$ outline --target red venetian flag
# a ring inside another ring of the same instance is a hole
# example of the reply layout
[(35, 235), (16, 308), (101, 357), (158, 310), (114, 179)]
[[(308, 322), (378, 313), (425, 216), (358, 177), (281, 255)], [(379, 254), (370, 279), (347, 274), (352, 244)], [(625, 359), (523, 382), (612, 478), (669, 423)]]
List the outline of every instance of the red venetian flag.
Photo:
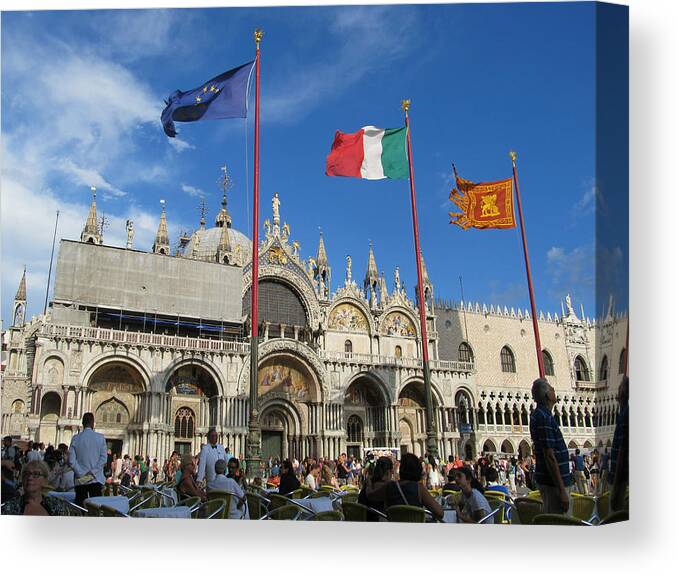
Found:
[(449, 198), (462, 212), (449, 212), (451, 218), (450, 223), (455, 224), (464, 229), (473, 228), (494, 228), (499, 229), (516, 227), (513, 202), (513, 178), (493, 182), (475, 183), (456, 176), (457, 188), (451, 191)]

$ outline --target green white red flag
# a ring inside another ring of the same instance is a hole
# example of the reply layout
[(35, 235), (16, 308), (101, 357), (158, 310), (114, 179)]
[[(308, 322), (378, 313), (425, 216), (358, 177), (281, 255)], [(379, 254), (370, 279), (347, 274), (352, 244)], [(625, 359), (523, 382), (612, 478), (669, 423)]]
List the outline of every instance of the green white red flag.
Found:
[(407, 128), (383, 129), (372, 126), (366, 126), (357, 132), (349, 134), (337, 131), (334, 140), (331, 151), (326, 160), (326, 175), (333, 176), (355, 177), (365, 179), (408, 179), (409, 171), (407, 152)]

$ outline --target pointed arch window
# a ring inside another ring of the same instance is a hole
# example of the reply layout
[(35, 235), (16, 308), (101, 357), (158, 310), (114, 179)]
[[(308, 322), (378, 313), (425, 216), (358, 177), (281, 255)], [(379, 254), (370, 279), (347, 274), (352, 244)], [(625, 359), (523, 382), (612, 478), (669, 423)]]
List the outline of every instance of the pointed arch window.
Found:
[(516, 367), (514, 354), (508, 346), (504, 346), (501, 350), (501, 364), (502, 372), (509, 373), (516, 373)]
[(186, 439), (190, 439), (194, 437), (195, 416), (194, 412), (189, 407), (182, 407), (177, 411), (175, 419), (175, 437)]
[(588, 366), (582, 356), (577, 356), (574, 363), (576, 378), (577, 381), (590, 381), (590, 374)]
[(555, 376), (553, 360), (551, 354), (546, 350), (542, 350), (542, 356), (544, 367), (544, 371), (546, 376)]
[(361, 443), (363, 440), (363, 427), (361, 419), (356, 415), (352, 415), (348, 418), (347, 425), (347, 437), (349, 442), (356, 443)]
[(346, 339), (344, 345), (344, 349), (345, 353), (352, 353), (353, 351), (352, 341), (348, 339)]
[(604, 355), (600, 365), (599, 376), (599, 381), (607, 381), (608, 377), (608, 359), (606, 355)]
[(623, 374), (625, 370), (626, 362), (626, 350), (625, 348), (620, 352), (619, 363), (618, 372), (619, 374)]
[(461, 362), (469, 362), (469, 363), (473, 362), (473, 353), (471, 348), (469, 344), (465, 342), (461, 342), (458, 348), (458, 360)]

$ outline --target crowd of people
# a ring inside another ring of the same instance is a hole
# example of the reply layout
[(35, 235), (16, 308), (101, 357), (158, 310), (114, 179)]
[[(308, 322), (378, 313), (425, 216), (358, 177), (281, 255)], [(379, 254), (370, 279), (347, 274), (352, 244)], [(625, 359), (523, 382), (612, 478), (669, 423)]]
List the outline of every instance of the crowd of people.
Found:
[[(620, 408), (611, 450), (570, 453), (551, 410), (556, 401), (554, 388), (544, 379), (537, 379), (531, 388), (536, 407), (530, 418), (530, 431), (534, 448), (534, 456), (512, 457), (483, 454), (474, 461), (451, 457), (444, 463), (432, 456), (419, 457), (408, 452), (397, 458), (366, 452), (365, 460), (342, 453), (337, 459), (308, 457), (303, 460), (272, 458), (265, 462), (264, 479), (254, 479), (257, 485), (288, 495), (302, 487), (314, 491), (326, 487), (340, 489), (350, 485), (359, 490), (358, 501), (376, 512), (383, 512), (388, 506), (403, 504), (426, 508), (434, 518), (442, 518), (443, 511), (439, 501), (432, 497), (430, 490), (457, 491), (456, 516), (460, 522), (476, 522), (490, 513), (490, 505), (482, 493), (486, 490), (512, 498), (539, 490), (545, 513), (567, 513), (571, 504), (571, 492), (599, 495), (610, 488), (612, 509), (622, 509), (626, 504), (629, 460), (628, 425), (628, 380), (625, 376), (619, 389), (618, 398)], [(233, 494), (229, 516), (238, 517), (242, 514), (247, 486), (245, 460), (233, 456), (228, 447), (219, 444), (216, 429), (210, 429), (205, 444), (198, 455), (172, 453), (161, 470), (155, 458), (125, 455), (121, 458), (107, 450), (104, 436), (94, 431), (94, 416), (89, 412), (83, 416), (83, 431), (73, 437), (70, 445), (46, 446), (30, 442), (24, 451), (8, 437), (4, 437), (2, 452), (2, 513), (9, 514), (60, 515), (69, 513), (64, 501), (48, 492), (75, 491), (75, 504), (81, 507), (87, 498), (100, 496), (104, 490), (116, 495), (120, 485), (127, 487), (162, 481), (175, 486), (179, 499), (192, 498), (206, 502), (210, 491), (225, 491)], [(373, 512), (370, 519), (377, 520), (379, 515)]]

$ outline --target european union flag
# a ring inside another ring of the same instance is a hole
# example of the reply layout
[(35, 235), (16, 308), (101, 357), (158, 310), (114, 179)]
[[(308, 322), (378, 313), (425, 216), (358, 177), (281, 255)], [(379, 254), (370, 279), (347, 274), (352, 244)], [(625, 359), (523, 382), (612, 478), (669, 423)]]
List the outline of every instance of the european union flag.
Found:
[(211, 119), (240, 118), (247, 117), (247, 100), (249, 79), (255, 63), (253, 61), (228, 71), (210, 80), (199, 87), (187, 92), (175, 91), (166, 101), (167, 107), (162, 111), (161, 119), (165, 133), (170, 137), (176, 137), (174, 122), (190, 122)]

